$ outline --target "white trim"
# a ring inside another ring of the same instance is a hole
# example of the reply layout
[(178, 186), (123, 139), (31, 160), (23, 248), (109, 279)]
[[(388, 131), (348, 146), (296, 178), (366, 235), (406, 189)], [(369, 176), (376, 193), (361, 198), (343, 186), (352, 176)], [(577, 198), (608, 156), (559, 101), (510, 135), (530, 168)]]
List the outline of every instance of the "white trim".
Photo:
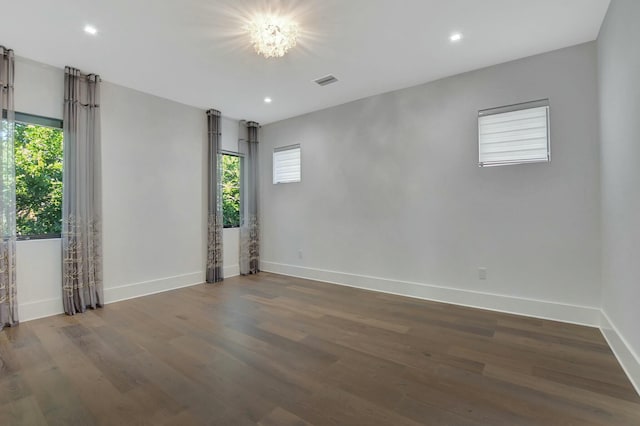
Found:
[(18, 308), (19, 318), (20, 322), (25, 322), (51, 316), (63, 313), (63, 306), (62, 297), (60, 297), (27, 302), (23, 303), (19, 303)]
[(496, 311), (595, 327), (600, 326), (600, 308), (568, 304), (460, 289), (440, 286), (375, 277), (283, 264), (267, 261), (261, 261), (261, 270), (268, 272), (320, 281), (386, 293), (459, 305)]
[(239, 265), (237, 263), (236, 265), (226, 266), (223, 267), (223, 276), (224, 278), (228, 278), (240, 275), (239, 269)]
[(191, 273), (141, 282), (106, 288), (104, 289), (105, 299), (105, 304), (107, 304), (139, 297), (192, 286), (204, 283), (203, 272), (195, 272)]
[[(640, 358), (631, 347), (604, 311), (596, 308), (495, 294), (410, 282), (303, 267), (261, 260), (260, 269), (269, 272), (380, 292), (503, 312), (595, 327), (599, 327), (610, 348), (640, 396)], [(108, 288), (104, 288), (106, 304), (196, 285), (203, 283), (203, 272), (196, 272), (176, 276)], [(58, 297), (19, 304), (20, 321), (25, 322), (63, 313), (62, 298)], [(224, 278), (239, 275), (239, 265), (224, 266)]]
[(598, 308), (496, 294), (410, 282), (311, 268), (266, 261), (261, 261), (260, 269), (263, 271), (335, 284), (392, 294), (465, 306), (570, 323), (594, 327), (599, 327), (605, 339), (636, 391), (640, 394), (640, 358), (631, 347), (604, 311)]
[[(104, 288), (105, 300), (105, 304), (141, 297), (154, 294), (201, 284), (204, 282), (203, 277), (203, 272), (194, 272), (186, 274), (112, 287)], [(47, 299), (22, 303), (18, 306), (20, 322), (25, 322), (64, 313), (62, 297)], [(224, 266), (224, 277), (228, 278), (239, 275), (239, 265)]]
[(600, 329), (605, 339), (637, 392), (640, 396), (640, 358), (632, 348), (610, 319), (604, 310), (602, 310), (602, 321)]

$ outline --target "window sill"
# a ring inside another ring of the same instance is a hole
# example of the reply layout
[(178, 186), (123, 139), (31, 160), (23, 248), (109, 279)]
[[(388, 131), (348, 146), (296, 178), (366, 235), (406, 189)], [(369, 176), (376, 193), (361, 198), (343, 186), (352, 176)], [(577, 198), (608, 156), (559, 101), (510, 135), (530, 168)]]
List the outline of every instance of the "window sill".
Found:
[(61, 239), (61, 235), (59, 234), (47, 234), (45, 235), (39, 235), (23, 236), (19, 236), (15, 239), (18, 241), (35, 241), (55, 239)]

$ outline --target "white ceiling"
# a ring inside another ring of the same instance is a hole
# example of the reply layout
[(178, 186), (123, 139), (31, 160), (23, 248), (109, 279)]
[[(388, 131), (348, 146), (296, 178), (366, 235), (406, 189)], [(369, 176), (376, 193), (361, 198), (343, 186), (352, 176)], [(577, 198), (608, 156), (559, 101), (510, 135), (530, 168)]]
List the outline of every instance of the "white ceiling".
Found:
[[(3, 2), (1, 8), (0, 43), (15, 50), (17, 55), (60, 67), (71, 65), (88, 72), (98, 73), (108, 81), (201, 108), (217, 108), (227, 117), (252, 120), (267, 123), (372, 95), (418, 84), (455, 74), (596, 39), (610, 0), (280, 0), (16, 0)], [(253, 14), (270, 10), (292, 15), (302, 28), (299, 44), (282, 59), (266, 59), (253, 53), (243, 27)], [(323, 88), (311, 80), (332, 73), (339, 79), (338, 83)], [(95, 37), (86, 35), (82, 28), (87, 24), (95, 25), (100, 33)], [(449, 42), (449, 34), (462, 31), (464, 39), (455, 45)], [(269, 106), (263, 102), (265, 95), (274, 98)]]

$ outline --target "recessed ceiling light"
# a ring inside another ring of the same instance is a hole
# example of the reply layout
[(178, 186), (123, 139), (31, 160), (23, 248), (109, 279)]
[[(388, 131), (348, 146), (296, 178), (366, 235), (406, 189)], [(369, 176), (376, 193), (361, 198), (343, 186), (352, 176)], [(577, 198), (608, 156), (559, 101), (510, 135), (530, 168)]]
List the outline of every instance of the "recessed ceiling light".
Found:
[(455, 33), (450, 36), (450, 41), (452, 42), (456, 42), (460, 41), (463, 37), (461, 33)]
[(264, 100), (264, 102), (268, 104), (272, 102), (272, 99), (269, 97), (265, 97)]
[(87, 24), (84, 28), (84, 31), (88, 34), (92, 35), (96, 35), (98, 31), (97, 30), (94, 26), (88, 25)]

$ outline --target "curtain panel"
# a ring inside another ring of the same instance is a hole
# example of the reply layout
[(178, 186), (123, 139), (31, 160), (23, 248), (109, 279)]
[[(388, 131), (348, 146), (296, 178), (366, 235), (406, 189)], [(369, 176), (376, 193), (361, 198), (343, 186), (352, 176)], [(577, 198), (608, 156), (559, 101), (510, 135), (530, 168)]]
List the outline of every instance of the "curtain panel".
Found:
[(206, 283), (215, 283), (223, 280), (223, 214), (222, 181), (221, 134), (220, 130), (221, 124), (221, 112), (212, 109), (207, 111), (208, 143), (208, 211), (207, 256), (206, 279)]
[(243, 197), (244, 205), (242, 209), (240, 231), (240, 274), (245, 275), (259, 273), (259, 249), (260, 245), (259, 236), (258, 203), (258, 136), (259, 124), (251, 121), (246, 123), (247, 137), (243, 147), (245, 169), (244, 173), (245, 181), (243, 188), (246, 191)]
[(65, 89), (63, 125), (64, 136), (63, 205), (62, 239), (63, 259), (63, 303), (65, 312), (70, 315), (83, 312), (88, 308), (94, 309), (104, 305), (102, 270), (101, 211), (101, 146), (99, 93), (100, 77), (94, 74), (82, 74), (77, 68), (65, 67)]
[(16, 276), (16, 226), (15, 193), (14, 133), (15, 122), (14, 99), (14, 73), (15, 67), (13, 50), (0, 46), (0, 122), (0, 189), (2, 195), (0, 199), (0, 230), (2, 238), (0, 242), (0, 330), (7, 326), (15, 326), (18, 322)]

